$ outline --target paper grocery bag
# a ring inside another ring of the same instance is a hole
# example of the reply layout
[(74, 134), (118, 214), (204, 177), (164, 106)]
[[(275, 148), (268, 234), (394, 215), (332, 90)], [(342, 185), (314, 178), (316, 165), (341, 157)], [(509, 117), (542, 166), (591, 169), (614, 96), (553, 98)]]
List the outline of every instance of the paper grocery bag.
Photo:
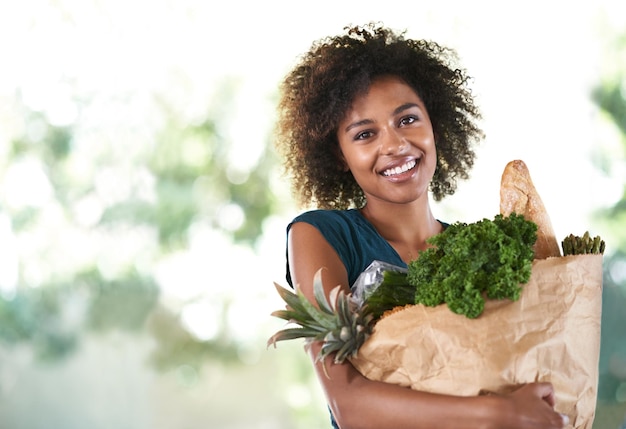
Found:
[(505, 393), (524, 383), (549, 380), (556, 390), (556, 411), (569, 415), (570, 421), (568, 428), (591, 429), (595, 413), (598, 373), (602, 295), (602, 255), (575, 255), (534, 261), (530, 281), (524, 285), (519, 301), (487, 300), (483, 314), (474, 320), (452, 313), (447, 306), (429, 307), (421, 305), (409, 306), (382, 318), (375, 326), (373, 334), (360, 349), (357, 358), (350, 359), (357, 369), (369, 379), (383, 381), (435, 393), (471, 396), (490, 392)]

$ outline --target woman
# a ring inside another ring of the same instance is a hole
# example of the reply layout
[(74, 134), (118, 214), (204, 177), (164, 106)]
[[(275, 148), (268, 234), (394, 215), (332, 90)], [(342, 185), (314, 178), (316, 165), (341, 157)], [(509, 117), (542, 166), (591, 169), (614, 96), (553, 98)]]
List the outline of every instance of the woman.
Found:
[[(481, 118), (467, 86), (469, 77), (451, 64), (455, 59), (453, 52), (434, 43), (408, 39), (383, 27), (372, 25), (349, 28), (345, 34), (316, 42), (284, 81), (279, 105), (278, 148), (292, 177), (293, 188), (301, 205), (313, 204), (318, 207), (297, 217), (288, 227), (287, 278), (291, 285), (298, 284), (303, 293), (313, 302), (313, 277), (320, 268), (326, 293), (339, 284), (347, 291), (362, 271), (375, 259), (404, 266), (428, 246), (426, 240), (444, 229), (446, 224), (435, 218), (430, 208), (429, 192), (436, 201), (454, 193), (457, 179), (466, 179), (475, 157), (472, 145), (483, 136), (476, 123)], [(331, 410), (333, 427), (350, 428), (486, 428), (564, 428), (564, 417), (554, 411), (554, 391), (549, 383), (535, 383), (522, 386), (511, 394), (474, 397), (457, 397), (416, 391), (390, 384), (368, 380), (347, 361), (341, 364), (326, 364), (326, 372), (316, 358), (321, 345), (313, 343), (308, 349)]]

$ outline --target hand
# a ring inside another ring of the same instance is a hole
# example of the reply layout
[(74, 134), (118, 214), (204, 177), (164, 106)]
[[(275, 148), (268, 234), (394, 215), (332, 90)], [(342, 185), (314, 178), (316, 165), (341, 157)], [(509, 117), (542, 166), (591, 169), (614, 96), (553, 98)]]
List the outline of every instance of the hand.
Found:
[(510, 394), (505, 396), (509, 401), (512, 421), (511, 425), (505, 427), (518, 428), (531, 428), (560, 429), (565, 427), (569, 420), (567, 416), (559, 413), (554, 410), (555, 398), (553, 387), (550, 383), (531, 383), (522, 386)]

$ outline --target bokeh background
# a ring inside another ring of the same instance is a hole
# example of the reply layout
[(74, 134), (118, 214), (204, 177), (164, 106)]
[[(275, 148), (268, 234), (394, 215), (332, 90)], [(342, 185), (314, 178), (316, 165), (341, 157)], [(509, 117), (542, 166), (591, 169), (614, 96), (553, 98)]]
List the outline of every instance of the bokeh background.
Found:
[(486, 139), (478, 149), (479, 159), (470, 180), (461, 184), (456, 195), (435, 206), (436, 216), (448, 221), (472, 221), (498, 213), (500, 174), (508, 160), (526, 160), (559, 237), (588, 231), (606, 240), (601, 375), (596, 429), (618, 429), (626, 416), (626, 6), (620, 0), (496, 2), (486, 1), (336, 1), (297, 2), (276, 0), (227, 2), (192, 0), (0, 0), (0, 427), (10, 429), (171, 429), (308, 429), (328, 427), (325, 402), (299, 341), (266, 349), (266, 339), (284, 324), (269, 314), (283, 305), (271, 284), (284, 284), (285, 225), (301, 208), (295, 207), (271, 144), (277, 88), (282, 77), (315, 39), (340, 32), (346, 25), (378, 20), (413, 37), (432, 39), (454, 48), (474, 79), (472, 86), (483, 111)]

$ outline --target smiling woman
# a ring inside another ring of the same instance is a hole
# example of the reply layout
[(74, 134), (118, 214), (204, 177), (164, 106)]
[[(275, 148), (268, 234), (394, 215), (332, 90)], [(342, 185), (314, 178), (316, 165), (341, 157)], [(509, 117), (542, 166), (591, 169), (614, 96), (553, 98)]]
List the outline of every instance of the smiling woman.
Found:
[[(434, 217), (430, 203), (430, 191), (435, 201), (455, 192), (457, 178), (467, 178), (474, 161), (473, 144), (483, 135), (477, 124), (480, 114), (467, 85), (470, 78), (455, 64), (453, 52), (434, 43), (407, 38), (378, 24), (348, 27), (345, 33), (317, 41), (284, 80), (279, 107), (280, 132), (277, 144), (285, 157), (283, 162), (294, 177), (294, 187), (302, 202), (313, 202), (319, 208), (299, 214), (287, 227), (287, 279), (314, 306), (321, 294), (332, 297), (336, 286), (347, 296), (361, 273), (376, 260), (404, 268), (422, 252), (432, 246), (431, 239), (449, 226)], [(366, 378), (348, 361), (332, 356), (333, 364), (329, 365), (317, 357), (325, 354), (323, 341), (311, 341), (306, 346), (331, 411), (331, 423), (334, 428), (454, 428), (462, 421), (465, 428), (494, 428), (525, 429), (529, 427), (557, 429), (565, 426), (567, 418), (554, 410), (554, 392), (551, 383), (529, 383), (520, 385), (507, 394), (486, 396), (439, 395)], [(358, 330), (342, 329), (340, 335), (347, 345)], [(291, 305), (290, 312), (297, 313), (298, 309)], [(323, 168), (316, 162), (326, 160)]]

